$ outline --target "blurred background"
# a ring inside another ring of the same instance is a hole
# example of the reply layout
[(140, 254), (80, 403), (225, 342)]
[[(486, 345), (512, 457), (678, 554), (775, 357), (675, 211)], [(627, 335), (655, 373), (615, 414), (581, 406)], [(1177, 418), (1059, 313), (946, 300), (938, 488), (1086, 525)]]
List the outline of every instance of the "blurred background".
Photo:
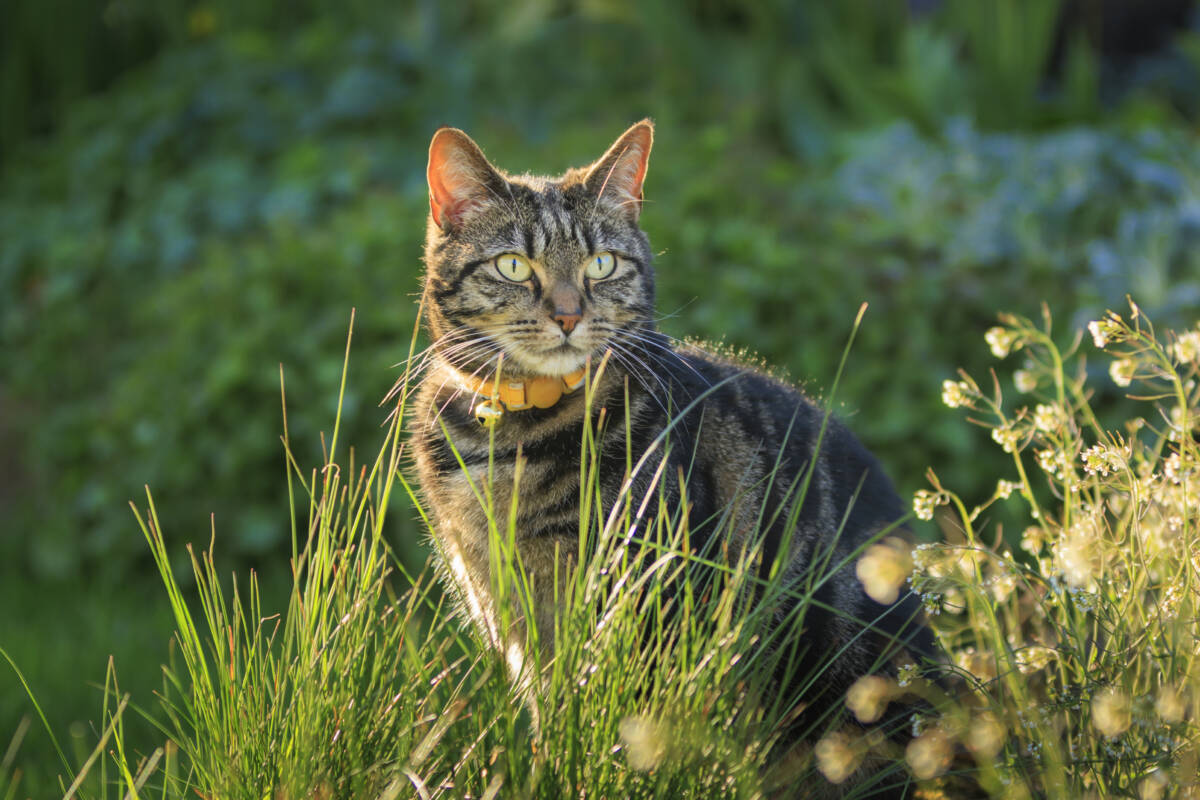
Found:
[[(151, 706), (172, 631), (168, 606), (129, 508), (150, 485), (173, 551), (215, 540), (218, 565), (243, 577), (252, 568), (278, 598), (286, 591), (290, 546), (278, 369), (286, 371), (290, 433), (302, 465), (320, 464), (320, 431), (331, 432), (350, 310), (357, 308), (342, 437), (372, 458), (384, 438), (379, 405), (410, 346), (427, 205), (424, 171), (429, 136), (442, 123), (466, 128), (499, 166), (550, 174), (595, 159), (628, 124), (648, 115), (658, 122), (642, 220), (656, 250), (664, 330), (754, 352), (820, 397), (829, 387), (859, 303), (871, 303), (837, 396), (840, 411), (909, 494), (930, 466), (968, 498), (985, 499), (1012, 464), (939, 400), (941, 383), (961, 366), (982, 379), (995, 363), (982, 338), (1000, 310), (1036, 317), (1048, 302), (1060, 341), (1130, 293), (1161, 326), (1192, 325), (1200, 314), (1200, 19), (1192, 0), (759, 0), (508, 0), (291, 0), (18, 0), (5, 4), (0, 44), (0, 647), (21, 670), (73, 768), (94, 745), (108, 657), (135, 704)], [(66, 770), (15, 670), (0, 661), (0, 796), (51, 796)], [(426, 548), (412, 512), (398, 508), (389, 535), (404, 561), (419, 568)], [(158, 744), (152, 726), (129, 717), (127, 738)], [(1001, 506), (988, 530), (1004, 533)]]

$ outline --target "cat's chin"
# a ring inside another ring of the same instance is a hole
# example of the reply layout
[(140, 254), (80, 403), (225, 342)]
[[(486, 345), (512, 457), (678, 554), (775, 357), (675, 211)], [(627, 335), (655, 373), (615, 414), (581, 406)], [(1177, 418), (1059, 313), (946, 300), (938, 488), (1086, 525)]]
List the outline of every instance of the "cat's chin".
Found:
[(513, 364), (528, 374), (556, 377), (575, 372), (584, 367), (589, 353), (569, 345), (565, 345), (536, 353), (510, 354)]

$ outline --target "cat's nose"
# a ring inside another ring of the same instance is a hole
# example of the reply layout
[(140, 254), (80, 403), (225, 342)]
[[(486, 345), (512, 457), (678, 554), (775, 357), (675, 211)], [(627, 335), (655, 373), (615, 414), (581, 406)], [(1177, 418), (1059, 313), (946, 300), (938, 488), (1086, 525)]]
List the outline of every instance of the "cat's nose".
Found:
[(581, 309), (577, 307), (573, 310), (556, 309), (553, 318), (563, 331), (568, 334), (572, 332), (582, 317)]
[(582, 295), (578, 288), (565, 281), (553, 281), (547, 291), (544, 308), (549, 312), (549, 316), (560, 328), (564, 333), (569, 335), (576, 327), (582, 318)]

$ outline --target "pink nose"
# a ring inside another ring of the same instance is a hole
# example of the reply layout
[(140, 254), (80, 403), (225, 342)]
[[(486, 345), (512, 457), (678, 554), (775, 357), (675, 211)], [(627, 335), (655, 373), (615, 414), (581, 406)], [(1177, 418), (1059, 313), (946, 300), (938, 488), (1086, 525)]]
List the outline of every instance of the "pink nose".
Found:
[(577, 310), (569, 312), (564, 312), (560, 310), (556, 310), (553, 319), (565, 333), (571, 333), (581, 319), (581, 312)]

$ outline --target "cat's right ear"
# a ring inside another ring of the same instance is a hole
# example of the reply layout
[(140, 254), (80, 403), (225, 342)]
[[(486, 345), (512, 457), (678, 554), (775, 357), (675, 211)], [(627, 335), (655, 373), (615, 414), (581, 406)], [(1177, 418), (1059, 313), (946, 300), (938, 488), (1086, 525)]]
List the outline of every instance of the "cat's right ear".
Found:
[(443, 127), (436, 132), (431, 142), (427, 174), (430, 196), (430, 208), (434, 222), (443, 229), (458, 223), (473, 211), (487, 204), (492, 193), (501, 180), (480, 149), (467, 134), (456, 128)]

